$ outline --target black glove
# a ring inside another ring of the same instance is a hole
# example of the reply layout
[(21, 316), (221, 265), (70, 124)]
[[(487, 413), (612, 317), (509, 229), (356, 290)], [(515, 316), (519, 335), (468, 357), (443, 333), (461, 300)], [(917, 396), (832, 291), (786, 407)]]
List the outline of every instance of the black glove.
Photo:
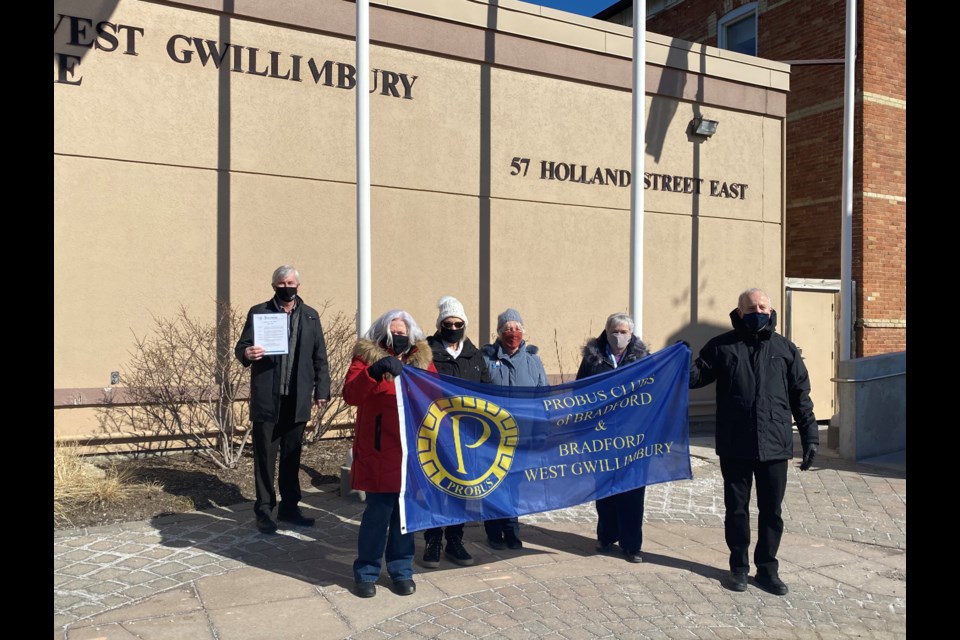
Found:
[(690, 350), (692, 351), (692, 349), (690, 345), (686, 340), (681, 339), (676, 341), (675, 342), (674, 344), (678, 343), (682, 343), (684, 345)]
[(403, 366), (399, 359), (393, 356), (387, 356), (379, 360), (368, 367), (368, 372), (371, 377), (378, 381), (382, 380), (385, 373), (390, 373), (395, 377), (400, 375)]
[(808, 470), (811, 466), (817, 453), (817, 444), (806, 444), (804, 448), (803, 458), (799, 469), (802, 471)]

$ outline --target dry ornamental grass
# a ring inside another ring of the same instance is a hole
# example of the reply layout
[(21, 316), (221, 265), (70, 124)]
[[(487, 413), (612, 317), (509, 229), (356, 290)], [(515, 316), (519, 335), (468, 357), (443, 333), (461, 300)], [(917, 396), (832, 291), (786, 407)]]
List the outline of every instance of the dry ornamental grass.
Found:
[(71, 525), (73, 515), (79, 512), (101, 510), (107, 505), (114, 504), (130, 498), (135, 492), (151, 489), (146, 485), (137, 485), (132, 482), (132, 474), (130, 470), (111, 464), (104, 468), (97, 467), (83, 459), (78, 452), (78, 447), (68, 444), (54, 444), (54, 528), (59, 524)]
[[(251, 455), (246, 455), (234, 469), (222, 468), (198, 453), (182, 452), (160, 455), (147, 455), (86, 458), (79, 456), (77, 446), (54, 445), (54, 530), (60, 530), (145, 520), (160, 516), (252, 501), (255, 496)], [(339, 482), (339, 471), (353, 442), (350, 438), (328, 438), (305, 444), (301, 461), (301, 485), (305, 489)]]

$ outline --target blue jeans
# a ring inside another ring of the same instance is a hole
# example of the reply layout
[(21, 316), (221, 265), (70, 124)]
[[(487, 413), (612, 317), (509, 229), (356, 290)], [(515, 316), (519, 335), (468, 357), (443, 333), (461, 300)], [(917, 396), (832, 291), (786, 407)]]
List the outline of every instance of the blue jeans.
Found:
[(380, 576), (382, 560), (385, 556), (388, 575), (394, 581), (413, 579), (413, 560), (415, 553), (415, 539), (413, 533), (401, 534), (400, 519), (399, 493), (374, 493), (366, 492), (366, 505), (361, 521), (358, 538), (358, 556), (352, 565), (356, 582), (376, 582)]

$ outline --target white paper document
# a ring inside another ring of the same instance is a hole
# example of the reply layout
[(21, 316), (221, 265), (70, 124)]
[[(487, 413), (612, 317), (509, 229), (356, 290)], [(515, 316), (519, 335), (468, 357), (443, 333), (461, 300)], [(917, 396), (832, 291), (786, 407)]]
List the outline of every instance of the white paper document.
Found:
[(285, 313), (271, 313), (267, 314), (253, 314), (254, 345), (263, 347), (266, 355), (280, 355), (288, 353), (289, 344), (287, 323), (289, 315)]

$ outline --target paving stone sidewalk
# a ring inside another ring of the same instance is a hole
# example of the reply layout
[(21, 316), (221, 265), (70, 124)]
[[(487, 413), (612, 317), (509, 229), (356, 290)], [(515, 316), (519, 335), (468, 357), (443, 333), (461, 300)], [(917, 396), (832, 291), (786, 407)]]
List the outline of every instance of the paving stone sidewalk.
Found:
[[(256, 532), (249, 504), (105, 527), (54, 533), (54, 637), (60, 640), (260, 640), (366, 638), (797, 638), (905, 638), (906, 632), (906, 470), (852, 463), (823, 448), (814, 469), (802, 473), (791, 463), (783, 512), (785, 532), (780, 550), (781, 575), (791, 588), (785, 598), (767, 594), (752, 584), (744, 594), (727, 591), (720, 584), (728, 555), (723, 535), (722, 487), (719, 466), (709, 446), (697, 447), (691, 440), (693, 479), (651, 486), (647, 492), (642, 565), (594, 552), (596, 515), (592, 504), (522, 517), (524, 549), (495, 551), (486, 546), (482, 527), (474, 522), (466, 527), (465, 541), (477, 564), (462, 568), (444, 561), (437, 570), (416, 567), (417, 594), (397, 597), (382, 578), (376, 598), (360, 599), (350, 593), (357, 530), (364, 505), (351, 498), (340, 498), (337, 485), (325, 485), (305, 495), (303, 508), (318, 519), (315, 528), (283, 530), (271, 537)], [(422, 550), (422, 536), (418, 535), (418, 558)]]

